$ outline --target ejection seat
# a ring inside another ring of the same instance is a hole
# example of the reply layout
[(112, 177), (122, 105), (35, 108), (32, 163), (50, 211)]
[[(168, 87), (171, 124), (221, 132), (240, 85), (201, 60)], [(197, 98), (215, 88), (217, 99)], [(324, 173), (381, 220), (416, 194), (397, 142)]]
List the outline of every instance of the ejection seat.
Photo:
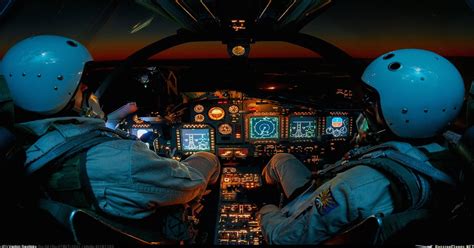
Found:
[(62, 203), (49, 200), (40, 200), (40, 204), (41, 208), (48, 208), (48, 211), (58, 223), (60, 223), (71, 235), (75, 243), (80, 244), (109, 244), (132, 245), (139, 245), (180, 244), (180, 241), (174, 240), (165, 239), (157, 222), (154, 227), (144, 224), (140, 221), (132, 220), (127, 221), (110, 218), (106, 218), (92, 211), (85, 209), (76, 208)]
[[(432, 243), (447, 242), (451, 244), (455, 243), (464, 242), (470, 243), (474, 240), (472, 231), (459, 227), (464, 226), (474, 220), (474, 193), (473, 189), (474, 181), (474, 125), (467, 129), (453, 149), (467, 164), (463, 186), (466, 197), (463, 205), (453, 211), (453, 216), (446, 219), (437, 219), (432, 216), (429, 211), (424, 209), (416, 210), (416, 214), (408, 214), (404, 212), (384, 217), (382, 214), (372, 215), (356, 224), (343, 231), (339, 234), (323, 242), (324, 245), (371, 245), (391, 244)], [(446, 230), (439, 226), (448, 227), (453, 230)], [(402, 222), (399, 220), (405, 218)]]
[[(42, 199), (39, 203), (40, 208), (49, 213), (72, 237), (74, 242), (78, 244), (115, 244), (136, 246), (151, 245), (161, 245), (159, 244), (171, 245), (184, 244), (189, 241), (184, 238), (190, 238), (187, 233), (189, 230), (184, 228), (178, 224), (185, 216), (183, 211), (176, 211), (177, 208), (165, 208), (167, 221), (164, 221), (163, 216), (153, 216), (147, 219), (141, 220), (132, 220), (101, 215), (91, 210), (78, 208), (55, 201)], [(164, 224), (168, 226), (165, 228), (175, 228), (174, 231), (175, 238), (171, 239), (166, 237), (163, 233)]]
[[(71, 241), (80, 244), (107, 244), (140, 245), (178, 244), (187, 240), (189, 231), (183, 229), (183, 225), (175, 225), (187, 217), (182, 207), (168, 207), (163, 208), (163, 214), (143, 221), (121, 219), (103, 216), (89, 210), (78, 208), (52, 200), (40, 199), (38, 205), (35, 199), (27, 199), (27, 203), (19, 204), (20, 198), (29, 196), (28, 180), (24, 178), (21, 164), (24, 164), (25, 156), (23, 149), (18, 145), (17, 136), (9, 129), (14, 127), (14, 114), (13, 103), (3, 77), (0, 74), (0, 158), (1, 192), (5, 201), (0, 207), (0, 221), (8, 225), (8, 230), (0, 234), (0, 240), (11, 242), (25, 241), (35, 243), (67, 242)], [(164, 227), (170, 230), (167, 239), (163, 233)]]
[(337, 235), (323, 242), (323, 245), (342, 245), (346, 244), (363, 245), (375, 245), (381, 229), (382, 225), (382, 220), (383, 216), (380, 214), (372, 215)]

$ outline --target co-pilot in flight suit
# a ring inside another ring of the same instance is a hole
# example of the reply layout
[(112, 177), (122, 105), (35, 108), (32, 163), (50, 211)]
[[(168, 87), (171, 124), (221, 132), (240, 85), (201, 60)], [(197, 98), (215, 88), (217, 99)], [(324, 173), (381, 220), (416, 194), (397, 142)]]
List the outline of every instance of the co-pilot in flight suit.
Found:
[[(149, 216), (160, 206), (186, 203), (200, 196), (205, 190), (208, 183), (216, 183), (219, 173), (219, 162), (216, 156), (210, 153), (198, 153), (181, 162), (160, 157), (146, 147), (145, 143), (135, 140), (118, 139), (96, 145), (87, 151), (86, 168), (92, 190), (99, 208), (106, 213), (115, 216), (134, 219), (139, 219)], [(40, 137), (26, 152), (27, 156), (26, 167), (59, 144), (64, 143), (65, 138), (85, 134), (99, 126), (105, 126), (104, 122), (99, 119), (76, 117), (66, 117), (39, 120), (20, 124)]]
[[(374, 168), (361, 164), (339, 173), (333, 178), (320, 185), (314, 184), (280, 210), (276, 205), (266, 205), (260, 210), (262, 231), (266, 240), (269, 244), (317, 244), (333, 236), (338, 233), (349, 224), (379, 213), (386, 215), (393, 213), (396, 207), (391, 189), (391, 181), (383, 174)], [(300, 161), (290, 154), (276, 154), (264, 168), (263, 175), (268, 184), (281, 184), (283, 192), (288, 198), (297, 189), (311, 182), (311, 173)], [(427, 166), (433, 168), (424, 154), (418, 149), (407, 143), (389, 142), (389, 143), (403, 148), (400, 152), (423, 163)], [(417, 189), (426, 191), (430, 189), (425, 178), (414, 173)], [(436, 144), (434, 149), (441, 150), (444, 148)], [(422, 189), (422, 185), (429, 188)]]

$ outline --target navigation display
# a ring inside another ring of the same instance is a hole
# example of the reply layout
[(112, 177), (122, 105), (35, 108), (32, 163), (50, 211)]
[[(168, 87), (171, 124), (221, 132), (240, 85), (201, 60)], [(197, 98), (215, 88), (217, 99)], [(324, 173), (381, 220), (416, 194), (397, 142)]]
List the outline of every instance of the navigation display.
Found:
[(326, 127), (325, 132), (326, 134), (330, 134), (334, 137), (336, 138), (341, 137), (345, 137), (349, 136), (349, 126), (350, 128), (349, 121), (350, 121), (349, 117), (341, 116), (329, 116), (327, 117), (326, 118)]
[(187, 151), (211, 151), (210, 130), (206, 128), (207, 129), (187, 129), (183, 128), (182, 130), (181, 128), (181, 138), (182, 150), (186, 152)]
[(271, 117), (258, 116), (260, 117), (253, 116), (255, 117), (250, 117), (249, 133), (250, 139), (278, 139), (280, 135), (279, 132), (279, 117), (274, 116), (276, 117), (270, 116)]
[(289, 137), (295, 139), (312, 139), (316, 138), (317, 128), (316, 122), (316, 118), (312, 116), (292, 116), (291, 118), (290, 116), (289, 131)]

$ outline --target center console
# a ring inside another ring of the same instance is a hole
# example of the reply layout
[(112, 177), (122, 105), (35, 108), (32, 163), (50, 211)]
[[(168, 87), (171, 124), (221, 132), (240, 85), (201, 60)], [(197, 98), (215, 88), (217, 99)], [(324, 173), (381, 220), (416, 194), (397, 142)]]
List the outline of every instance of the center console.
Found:
[(257, 213), (259, 209), (256, 204), (254, 204), (245, 197), (245, 191), (251, 189), (259, 188), (262, 184), (260, 173), (251, 167), (224, 167), (222, 170), (220, 185), (219, 202), (215, 237), (214, 244), (219, 245), (262, 245), (263, 239)]

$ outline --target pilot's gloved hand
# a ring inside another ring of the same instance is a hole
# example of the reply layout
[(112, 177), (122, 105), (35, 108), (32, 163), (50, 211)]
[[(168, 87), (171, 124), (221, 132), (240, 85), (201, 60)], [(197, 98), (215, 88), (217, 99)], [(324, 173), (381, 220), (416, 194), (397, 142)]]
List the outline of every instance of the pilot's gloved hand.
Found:
[(157, 152), (158, 149), (159, 151), (159, 147), (154, 147), (154, 140), (158, 138), (158, 134), (154, 133), (153, 131), (149, 131), (139, 137), (140, 140), (148, 145), (149, 148), (154, 151)]
[(157, 137), (158, 139), (158, 134), (157, 134), (152, 131), (149, 131), (145, 133), (139, 137), (140, 140), (145, 143), (152, 143)]
[(135, 102), (131, 102), (126, 104), (114, 111), (108, 114), (107, 117), (106, 127), (113, 129), (115, 129), (118, 123), (128, 115), (137, 111), (138, 109), (137, 105)]

